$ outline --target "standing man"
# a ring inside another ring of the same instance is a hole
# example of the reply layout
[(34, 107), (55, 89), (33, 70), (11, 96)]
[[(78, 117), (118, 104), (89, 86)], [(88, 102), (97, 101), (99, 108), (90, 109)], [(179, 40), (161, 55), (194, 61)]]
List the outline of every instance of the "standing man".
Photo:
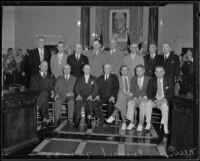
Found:
[(64, 43), (62, 42), (58, 42), (57, 49), (58, 49), (58, 53), (53, 55), (52, 56), (50, 62), (51, 71), (52, 73), (55, 77), (55, 78), (59, 78), (58, 77), (63, 75), (63, 68), (66, 64), (67, 63), (67, 59), (68, 55), (66, 53), (65, 55), (64, 48)]
[(76, 76), (74, 77), (79, 77), (83, 76), (84, 73), (83, 70), (84, 65), (89, 64), (89, 62), (87, 56), (83, 55), (82, 52), (83, 54), (82, 45), (80, 44), (76, 44), (75, 49), (75, 53), (71, 55), (68, 56), (67, 61), (67, 65), (68, 63), (71, 67), (71, 75)]
[(65, 102), (67, 103), (68, 107), (68, 123), (69, 125), (72, 124), (73, 120), (74, 106), (74, 94), (73, 90), (75, 85), (76, 79), (77, 78), (71, 75), (70, 76), (71, 68), (69, 64), (66, 64), (63, 68), (63, 75), (58, 77), (57, 81), (56, 81), (54, 90), (55, 92), (55, 122), (57, 126), (59, 122), (59, 118), (61, 113), (62, 104)]
[(139, 52), (138, 45), (136, 43), (132, 43), (134, 44), (131, 44), (130, 48), (131, 52), (130, 54), (125, 56), (123, 60), (123, 64), (129, 67), (130, 71), (130, 77), (135, 77), (135, 67), (140, 64), (143, 65), (144, 65), (144, 60), (143, 56), (139, 54)]
[(50, 61), (51, 55), (49, 51), (45, 48), (44, 47), (46, 41), (44, 37), (39, 37), (37, 40), (37, 46), (38, 46), (37, 48), (30, 51), (28, 59), (28, 69), (30, 73), (31, 77), (32, 76), (39, 73), (39, 69), (40, 71), (39, 66), (42, 61), (47, 61), (48, 65), (48, 71), (46, 72), (51, 73), (50, 68)]
[(171, 79), (172, 79), (175, 84), (176, 81), (177, 83), (179, 78), (180, 72), (180, 64), (178, 55), (174, 54), (171, 50), (170, 44), (168, 43), (164, 43), (162, 47), (162, 50), (164, 54), (160, 56), (160, 60), (159, 65), (163, 66), (165, 71), (165, 75)]
[(30, 89), (32, 90), (36, 90), (38, 94), (37, 103), (37, 107), (41, 113), (43, 120), (43, 124), (45, 127), (48, 121), (48, 114), (49, 100), (51, 92), (53, 89), (55, 81), (55, 78), (51, 76), (50, 75), (47, 71), (48, 69), (48, 64), (46, 61), (42, 61), (40, 65), (39, 66), (40, 71), (36, 74), (37, 75), (32, 76), (30, 83)]
[(117, 75), (120, 75), (120, 67), (122, 66), (123, 62), (123, 60), (124, 52), (119, 49), (117, 45), (117, 40), (115, 39), (111, 39), (110, 42), (110, 49), (106, 54), (106, 63), (112, 64), (111, 65), (113, 70), (112, 72)]
[(88, 57), (90, 66), (92, 70), (91, 72), (93, 73), (90, 73), (96, 77), (100, 76), (102, 73), (102, 67), (104, 64), (106, 59), (105, 54), (105, 53), (101, 51), (101, 45), (99, 40), (98, 39), (94, 39), (92, 43), (93, 49), (88, 51), (86, 54)]
[(84, 73), (84, 75), (78, 79), (75, 85), (74, 91), (75, 93), (75, 102), (74, 119), (75, 127), (78, 127), (81, 117), (81, 110), (84, 104), (85, 104), (85, 110), (87, 118), (88, 126), (88, 128), (92, 128), (91, 121), (91, 117), (93, 113), (93, 100), (97, 95), (98, 91), (98, 87), (97, 82), (95, 77), (90, 74), (91, 72), (91, 70), (90, 65), (86, 64), (83, 69)]
[[(147, 88), (149, 81), (149, 77), (145, 76), (144, 77), (145, 70), (143, 65), (137, 65), (136, 68), (136, 74), (137, 76), (132, 78), (131, 81), (131, 88), (130, 90), (132, 94), (132, 99), (128, 102), (127, 119), (130, 120), (130, 123), (127, 128), (129, 130), (131, 130), (134, 126), (133, 120), (134, 112), (135, 107), (139, 107), (140, 110), (139, 115), (139, 123), (137, 129), (137, 131), (142, 131), (143, 127), (144, 119), (144, 109), (146, 105), (147, 98)], [(151, 127), (149, 127), (147, 125), (146, 129)]]
[(133, 94), (130, 91), (130, 77), (128, 75), (129, 70), (127, 66), (123, 65), (120, 69), (120, 72), (121, 76), (119, 76), (119, 90), (117, 98), (117, 103), (115, 105), (115, 110), (112, 114), (106, 121), (108, 123), (110, 123), (114, 121), (116, 116), (118, 112), (119, 110), (122, 118), (122, 125), (121, 130), (126, 130), (126, 121), (127, 109), (128, 101), (130, 101), (132, 97)]
[(155, 76), (154, 73), (155, 67), (158, 65), (159, 61), (159, 57), (157, 53), (157, 48), (155, 44), (150, 44), (149, 47), (149, 53), (145, 56), (144, 57), (145, 74), (146, 76), (151, 77)]
[(116, 103), (117, 99), (117, 97), (119, 89), (119, 83), (117, 75), (111, 73), (111, 65), (109, 64), (105, 64), (103, 68), (104, 74), (99, 77), (98, 78), (98, 84), (99, 88), (98, 93), (95, 99), (94, 106), (94, 108), (96, 108), (100, 109), (100, 106), (103, 104), (107, 104), (107, 118), (112, 115), (112, 114), (114, 110), (114, 104)]
[(157, 66), (155, 69), (155, 73), (156, 77), (152, 78), (149, 82), (149, 84), (147, 90), (147, 95), (149, 100), (147, 101), (145, 110), (146, 116), (147, 125), (151, 126), (150, 125), (152, 110), (152, 108), (155, 107), (161, 110), (162, 115), (161, 122), (162, 127), (164, 127), (164, 132), (166, 135), (169, 133), (168, 129), (168, 125), (169, 103), (170, 99), (174, 96), (174, 89), (173, 80), (165, 75), (165, 71), (163, 66)]

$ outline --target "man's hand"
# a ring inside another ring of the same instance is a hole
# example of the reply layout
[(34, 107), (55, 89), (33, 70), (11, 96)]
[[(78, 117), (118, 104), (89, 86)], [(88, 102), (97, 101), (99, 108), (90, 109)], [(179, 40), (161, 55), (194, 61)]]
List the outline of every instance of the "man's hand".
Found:
[(111, 102), (115, 103), (115, 99), (112, 95), (112, 97), (110, 97), (109, 102)]
[(73, 96), (74, 95), (73, 92), (69, 92), (71, 93), (66, 93), (66, 96), (69, 97)]
[(54, 92), (52, 89), (51, 94), (51, 98), (54, 98), (55, 93)]
[(87, 99), (88, 101), (92, 101), (92, 96), (90, 94)]
[(99, 96), (96, 96), (94, 100), (94, 101), (97, 100), (99, 101), (100, 97), (99, 99)]
[(60, 97), (59, 94), (56, 94), (56, 96), (54, 98), (55, 101)]
[(133, 93), (129, 92), (123, 92), (126, 94), (130, 96), (131, 97), (133, 97)]
[(82, 100), (82, 98), (79, 94), (76, 98), (76, 100)]

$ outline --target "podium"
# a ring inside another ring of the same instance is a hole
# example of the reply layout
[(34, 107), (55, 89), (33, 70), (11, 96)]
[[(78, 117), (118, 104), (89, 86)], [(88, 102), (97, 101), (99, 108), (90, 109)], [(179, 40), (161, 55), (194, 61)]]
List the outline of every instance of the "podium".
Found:
[(38, 141), (37, 134), (37, 109), (36, 107), (37, 95), (36, 91), (27, 91), (21, 92), (17, 91), (3, 91), (2, 96), (2, 105), (1, 109), (2, 121), (1, 132), (2, 130), (2, 153), (3, 155), (7, 155), (20, 149), (35, 143)]

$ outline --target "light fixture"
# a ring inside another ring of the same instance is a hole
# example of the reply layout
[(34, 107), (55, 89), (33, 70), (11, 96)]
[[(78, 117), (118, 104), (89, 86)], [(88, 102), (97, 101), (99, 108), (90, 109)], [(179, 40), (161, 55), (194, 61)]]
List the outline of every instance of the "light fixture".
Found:
[(95, 33), (92, 33), (92, 36), (95, 37)]
[(80, 20), (78, 20), (77, 23), (78, 26), (82, 25), (81, 24)]
[(164, 25), (163, 24), (162, 19), (160, 22), (160, 26)]

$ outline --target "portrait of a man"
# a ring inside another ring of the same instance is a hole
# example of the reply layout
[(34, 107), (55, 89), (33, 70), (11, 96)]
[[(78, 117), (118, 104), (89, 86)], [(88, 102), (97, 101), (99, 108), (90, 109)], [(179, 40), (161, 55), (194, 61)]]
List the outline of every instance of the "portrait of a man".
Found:
[(125, 9), (121, 10), (110, 10), (110, 40), (111, 38), (115, 38), (120, 42), (126, 42), (127, 40), (127, 30), (129, 27), (129, 11), (128, 9)]

